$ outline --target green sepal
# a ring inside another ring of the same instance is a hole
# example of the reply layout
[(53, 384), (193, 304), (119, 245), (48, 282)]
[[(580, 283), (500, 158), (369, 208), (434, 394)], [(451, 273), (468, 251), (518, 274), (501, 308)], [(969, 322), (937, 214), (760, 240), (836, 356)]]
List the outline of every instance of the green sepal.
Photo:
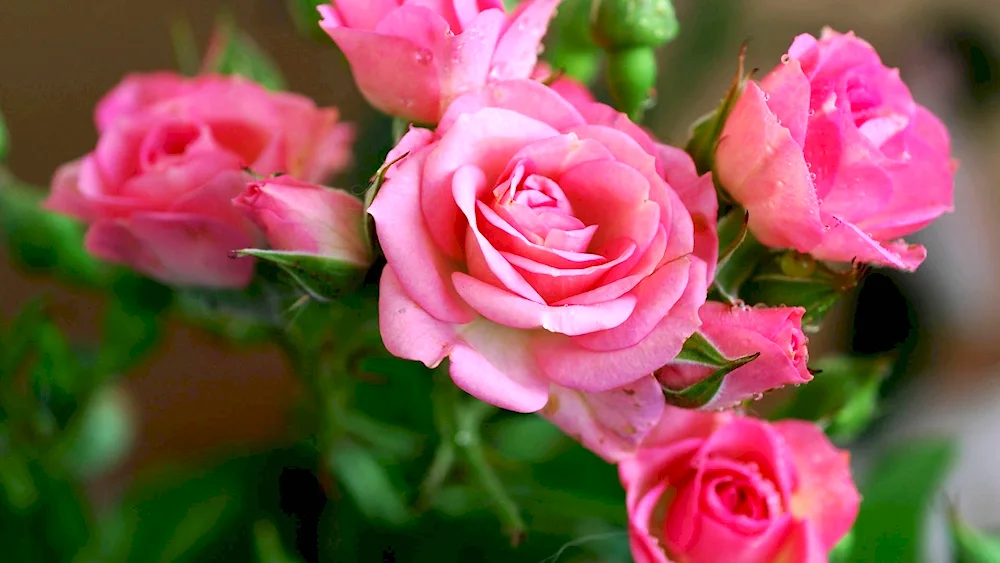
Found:
[(714, 166), (714, 154), (727, 119), (736, 103), (744, 91), (749, 75), (745, 73), (744, 66), (746, 51), (746, 43), (739, 52), (737, 72), (731, 85), (720, 105), (714, 110), (696, 121), (692, 128), (691, 136), (685, 148), (694, 161), (699, 174), (703, 174), (712, 170)]
[(563, 0), (556, 15), (550, 23), (545, 39), (545, 59), (556, 71), (560, 71), (584, 83), (589, 83), (596, 75), (599, 69), (602, 51), (591, 35), (590, 24), (592, 0)]
[(747, 303), (777, 306), (800, 306), (807, 310), (802, 322), (804, 330), (814, 332), (818, 330), (825, 316), (844, 295), (853, 290), (869, 271), (869, 267), (856, 264), (846, 271), (837, 271), (809, 256), (792, 251), (771, 253), (740, 289), (740, 295)]
[(720, 251), (716, 272), (710, 290), (712, 298), (734, 305), (740, 302), (740, 288), (754, 272), (762, 259), (768, 255), (768, 249), (758, 242), (748, 230), (749, 214), (741, 208), (734, 208), (719, 221), (718, 228)]
[(307, 253), (257, 249), (242, 249), (234, 252), (237, 257), (252, 257), (269, 262), (277, 266), (292, 278), (300, 288), (312, 298), (321, 301), (328, 301), (350, 292), (357, 288), (363, 280), (368, 268), (355, 263), (343, 261), (319, 255)]
[(730, 361), (703, 380), (679, 391), (663, 388), (663, 392), (668, 404), (679, 407), (693, 409), (701, 408), (710, 403), (717, 395), (726, 377), (733, 371), (750, 363), (760, 356), (760, 352), (759, 352)]
[(214, 73), (243, 76), (258, 83), (271, 90), (280, 90), (285, 89), (286, 82), (276, 63), (246, 32), (238, 28), (230, 17), (223, 15), (218, 18), (201, 67), (201, 74)]
[(839, 443), (849, 442), (861, 434), (878, 414), (878, 402), (881, 385), (892, 372), (893, 362), (889, 357), (866, 358), (862, 357), (837, 356), (822, 359), (813, 365), (815, 376), (809, 384), (797, 388), (787, 402), (773, 412), (769, 419), (799, 419), (817, 422), (831, 438)]

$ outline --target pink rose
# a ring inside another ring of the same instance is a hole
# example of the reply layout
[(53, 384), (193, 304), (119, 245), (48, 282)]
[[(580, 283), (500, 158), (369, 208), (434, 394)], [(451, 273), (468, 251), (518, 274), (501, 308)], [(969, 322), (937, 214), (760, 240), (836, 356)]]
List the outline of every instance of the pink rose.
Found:
[(551, 393), (574, 394), (564, 400), (556, 396), (545, 413), (558, 418), (561, 409), (607, 392), (624, 395), (642, 407), (602, 419), (602, 429), (629, 443), (636, 443), (658, 418), (664, 399), (651, 373), (673, 358), (698, 325), (697, 311), (705, 299), (708, 279), (703, 258), (714, 252), (697, 246), (700, 239), (682, 193), (699, 202), (710, 201), (696, 192), (713, 190), (710, 177), (697, 177), (692, 163), (673, 148), (660, 160), (660, 147), (618, 113), (590, 108), (592, 120), (541, 83), (524, 80), (499, 83), (455, 100), (436, 131), (412, 128), (388, 159), (409, 154), (389, 170), (387, 179), (370, 208), (388, 264), (381, 279), (380, 308), (381, 334), (390, 353), (434, 367), (449, 356), (451, 376), (458, 386), (480, 399), (510, 410), (532, 413), (547, 405)]
[(942, 123), (925, 108), (915, 103), (896, 70), (884, 67), (872, 46), (851, 34), (840, 34), (827, 29), (819, 40), (807, 34), (798, 36), (779, 66), (758, 84), (750, 82), (729, 116), (716, 152), (716, 177), (733, 198), (750, 211), (750, 229), (761, 242), (771, 247), (792, 248), (824, 260), (847, 262), (854, 261), (914, 270), (927, 254), (921, 245), (908, 245), (899, 238), (915, 232), (953, 208), (953, 169), (948, 132)]
[[(807, 340), (801, 326), (805, 309), (784, 307), (766, 308), (731, 307), (719, 302), (705, 302), (699, 313), (702, 323), (698, 333), (730, 361), (760, 352), (759, 357), (727, 375), (718, 393), (703, 409), (725, 408), (769, 390), (790, 384), (801, 384), (813, 379), (807, 368), (808, 357)], [(681, 390), (701, 381), (718, 369), (704, 364), (677, 360), (669, 364), (657, 372), (657, 379), (668, 389)]]
[(233, 200), (265, 233), (270, 247), (274, 250), (312, 254), (365, 267), (371, 263), (371, 252), (364, 233), (364, 214), (363, 203), (349, 193), (299, 181), (287, 176), (254, 182), (248, 185), (245, 192)]
[(491, 81), (527, 78), (531, 76), (548, 22), (561, 0), (525, 0), (512, 15), (506, 15), (502, 0), (447, 0), (432, 2), (421, 0), (335, 0), (318, 8), (323, 18), (320, 24), (345, 54), (359, 89), (371, 104), (385, 113), (423, 124), (436, 124), (452, 100), (467, 92), (478, 90)]
[(783, 421), (772, 424), (752, 418), (669, 407), (661, 421), (634, 457), (622, 462), (618, 468), (626, 493), (632, 555), (637, 563), (723, 563), (820, 562), (853, 525), (861, 500), (850, 475), (849, 453), (836, 449), (816, 425), (800, 421)]
[(95, 151), (58, 169), (46, 207), (92, 223), (86, 237), (86, 249), (102, 259), (126, 264), (167, 284), (236, 287), (250, 283), (253, 261), (228, 259), (230, 250), (253, 246), (258, 230), (230, 202), (250, 181), (246, 166), (260, 174), (287, 172), (310, 181), (321, 181), (347, 165), (351, 128), (339, 123), (336, 109), (319, 109), (304, 97), (283, 93), (272, 93), (255, 84), (237, 77), (207, 76), (191, 79), (168, 73), (129, 76), (101, 101), (95, 113), (100, 138)]

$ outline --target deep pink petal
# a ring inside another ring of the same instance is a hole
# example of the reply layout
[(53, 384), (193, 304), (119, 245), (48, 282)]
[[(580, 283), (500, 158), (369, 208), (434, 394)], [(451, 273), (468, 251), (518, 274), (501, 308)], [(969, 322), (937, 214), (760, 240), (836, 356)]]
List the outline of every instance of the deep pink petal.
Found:
[(136, 270), (166, 283), (187, 286), (222, 287), (241, 288), (250, 282), (253, 271), (253, 261), (248, 259), (234, 259), (229, 257), (231, 251), (252, 246), (252, 239), (240, 230), (206, 217), (173, 213), (137, 213), (127, 219), (96, 221), (88, 231), (84, 244), (89, 252), (103, 259), (128, 265)]
[(816, 528), (824, 552), (831, 550), (851, 528), (857, 516), (860, 503), (860, 496), (852, 479), (848, 452), (836, 448), (816, 425), (801, 421), (788, 420), (775, 423), (774, 427), (784, 439), (794, 460), (798, 483), (792, 499), (791, 509), (797, 518), (811, 522)]
[(453, 280), (456, 290), (468, 304), (489, 320), (504, 326), (526, 330), (541, 328), (554, 333), (559, 333), (571, 336), (585, 334), (618, 326), (628, 318), (635, 306), (635, 297), (627, 296), (593, 306), (550, 306), (533, 302), (462, 273), (454, 273)]
[(776, 247), (790, 247), (807, 253), (823, 239), (823, 227), (819, 213), (819, 205), (801, 149), (767, 107), (763, 92), (751, 81), (728, 118), (716, 154), (716, 174), (721, 184), (750, 214), (750, 228), (759, 240), (766, 245)]
[(809, 115), (809, 111), (811, 87), (808, 79), (802, 71), (799, 61), (793, 60), (780, 65), (760, 82), (760, 88), (768, 96), (767, 105), (780, 124), (788, 130), (792, 138), (800, 147), (804, 146)]
[(821, 260), (844, 262), (858, 262), (875, 265), (892, 267), (913, 272), (926, 258), (926, 249), (920, 245), (909, 245), (902, 241), (878, 242), (854, 225), (831, 216), (827, 221), (833, 225), (821, 244), (812, 250), (812, 255)]
[(378, 33), (330, 25), (325, 20), (320, 24), (341, 49), (350, 64), (355, 81), (361, 92), (370, 103), (384, 112), (420, 123), (436, 123), (440, 116), (441, 98), (437, 64), (432, 53), (404, 38), (383, 35)]

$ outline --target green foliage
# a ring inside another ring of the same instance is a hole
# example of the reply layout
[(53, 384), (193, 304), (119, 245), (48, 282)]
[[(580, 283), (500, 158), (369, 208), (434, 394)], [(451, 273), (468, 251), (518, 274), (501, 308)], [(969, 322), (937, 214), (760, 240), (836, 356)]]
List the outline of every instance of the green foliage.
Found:
[(284, 77), (274, 61), (245, 31), (239, 29), (229, 16), (219, 16), (217, 23), (201, 66), (201, 73), (213, 72), (229, 75), (240, 75), (256, 82), (269, 89), (276, 90), (285, 89), (286, 83)]
[(956, 563), (995, 563), (1000, 562), (1000, 538), (976, 530), (963, 521), (957, 513), (952, 511), (949, 518), (949, 529)]
[(817, 362), (813, 366), (818, 372), (810, 383), (795, 389), (791, 398), (771, 415), (772, 419), (790, 418), (816, 421), (822, 426), (830, 437), (839, 443), (845, 443), (855, 438), (865, 430), (878, 413), (879, 389), (892, 370), (892, 360), (885, 357), (874, 358), (839, 356), (827, 358)]
[[(745, 89), (746, 82), (749, 78), (744, 69), (746, 46), (744, 45), (739, 54), (736, 76), (721, 103), (717, 108), (697, 121), (693, 126), (690, 138), (685, 149), (694, 160), (699, 174), (703, 174), (714, 169), (714, 155), (727, 119), (733, 108)], [(720, 189), (720, 195), (725, 199), (724, 194)]]
[(103, 284), (107, 277), (107, 268), (87, 253), (83, 246), (84, 227), (76, 221), (44, 210), (40, 205), (45, 193), (25, 185), (0, 168), (0, 232), (13, 260), (20, 265), (34, 272), (42, 273), (76, 283), (93, 286)]
[(328, 37), (319, 26), (320, 16), (317, 10), (317, 6), (327, 3), (329, 0), (286, 0), (287, 9), (292, 21), (300, 33), (314, 39), (330, 41)]
[(9, 133), (4, 119), (2, 114), (0, 114), (0, 164), (4, 161), (10, 149), (10, 142)]
[(310, 297), (322, 301), (326, 301), (351, 292), (358, 287), (364, 279), (367, 268), (354, 263), (333, 259), (319, 255), (306, 253), (256, 249), (243, 249), (235, 252), (239, 257), (253, 257), (276, 265), (291, 278), (296, 285)]
[(868, 473), (868, 477), (860, 488), (863, 500), (860, 512), (853, 531), (854, 538), (849, 561), (880, 563), (888, 561), (899, 563), (916, 563), (923, 560), (921, 555), (925, 546), (921, 542), (929, 511), (955, 455), (954, 447), (948, 441), (927, 441), (901, 444), (886, 452)]

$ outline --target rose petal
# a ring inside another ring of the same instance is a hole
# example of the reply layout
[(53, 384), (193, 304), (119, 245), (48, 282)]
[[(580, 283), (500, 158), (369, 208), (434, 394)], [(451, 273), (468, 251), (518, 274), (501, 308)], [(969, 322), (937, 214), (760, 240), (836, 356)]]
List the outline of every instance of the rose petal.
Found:
[(656, 425), (664, 408), (662, 392), (654, 378), (646, 377), (624, 387), (600, 393), (581, 393), (555, 385), (551, 385), (549, 402), (540, 413), (584, 445), (588, 449), (612, 463), (622, 460), (633, 453), (652, 428)]

